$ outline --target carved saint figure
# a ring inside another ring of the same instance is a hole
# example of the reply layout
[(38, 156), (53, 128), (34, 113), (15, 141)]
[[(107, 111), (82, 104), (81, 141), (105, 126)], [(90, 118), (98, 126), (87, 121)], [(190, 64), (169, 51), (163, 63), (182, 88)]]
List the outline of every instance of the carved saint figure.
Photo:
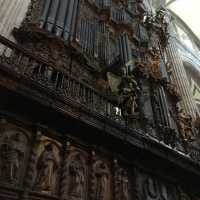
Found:
[(58, 162), (56, 156), (54, 155), (52, 143), (51, 145), (50, 143), (46, 145), (44, 150), (40, 156), (38, 160), (37, 167), (37, 172), (36, 183), (36, 188), (40, 190), (40, 191), (44, 191), (53, 192), (55, 185), (55, 181), (57, 173), (58, 167)]
[(128, 179), (127, 172), (121, 168), (120, 168), (117, 173), (116, 182), (117, 186), (116, 184), (117, 190), (119, 193), (118, 198), (119, 196), (119, 200), (128, 200), (129, 198), (129, 190), (128, 192), (129, 188), (128, 190), (129, 186), (129, 182)]
[(109, 183), (108, 185), (109, 181), (109, 175), (106, 165), (102, 162), (97, 165), (95, 173), (96, 179), (95, 197), (95, 200), (107, 200), (108, 195)]
[(122, 81), (120, 85), (119, 86), (119, 93), (121, 98), (120, 102), (122, 109), (122, 113), (124, 117), (127, 117), (128, 115), (132, 115), (135, 111), (137, 107), (137, 103), (136, 102), (137, 96), (140, 90), (136, 81), (133, 75), (129, 76), (127, 75), (122, 77)]
[(85, 171), (83, 166), (81, 166), (81, 164), (76, 161), (72, 161), (72, 162), (69, 167), (70, 180), (69, 185), (69, 194), (72, 198), (74, 197), (76, 199), (80, 199), (80, 200), (84, 199), (84, 195), (85, 181)]
[(0, 148), (1, 160), (1, 175), (4, 180), (13, 183), (17, 183), (19, 177), (20, 167), (21, 162), (23, 158), (24, 154), (22, 147), (22, 146), (20, 143), (20, 136), (19, 134), (15, 134), (13, 137), (9, 138), (7, 137), (4, 142), (1, 146)]
[(155, 51), (157, 50), (152, 50), (151, 53), (151, 69), (150, 73), (152, 73), (152, 76), (156, 78), (160, 78), (161, 77), (160, 68), (160, 58), (157, 52)]

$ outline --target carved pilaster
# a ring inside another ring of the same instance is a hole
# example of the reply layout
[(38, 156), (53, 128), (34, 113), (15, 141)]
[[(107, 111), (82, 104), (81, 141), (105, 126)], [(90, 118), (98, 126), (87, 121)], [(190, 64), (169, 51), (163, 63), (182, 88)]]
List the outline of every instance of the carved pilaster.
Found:
[(70, 151), (70, 144), (71, 146), (70, 142), (66, 142), (63, 147), (64, 150), (63, 155), (63, 164), (62, 168), (61, 181), (61, 185), (60, 194), (61, 200), (66, 200), (67, 198), (67, 194), (66, 196), (67, 190), (66, 192), (67, 184), (68, 174), (67, 170), (68, 160), (68, 155)]
[(23, 199), (28, 199), (28, 197), (29, 193), (33, 186), (34, 179), (35, 173), (35, 168), (37, 160), (37, 152), (38, 146), (40, 143), (40, 139), (42, 135), (41, 131), (38, 130), (35, 134), (33, 140), (30, 155), (28, 162), (28, 164), (26, 174), (24, 181), (24, 190)]

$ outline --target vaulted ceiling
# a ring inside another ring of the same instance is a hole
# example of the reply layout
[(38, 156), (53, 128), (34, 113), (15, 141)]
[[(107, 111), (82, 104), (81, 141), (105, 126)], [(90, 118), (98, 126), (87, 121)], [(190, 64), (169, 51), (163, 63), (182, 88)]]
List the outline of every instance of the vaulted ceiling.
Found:
[(166, 0), (166, 4), (167, 6), (181, 21), (187, 25), (189, 29), (193, 32), (196, 37), (200, 40), (200, 0)]

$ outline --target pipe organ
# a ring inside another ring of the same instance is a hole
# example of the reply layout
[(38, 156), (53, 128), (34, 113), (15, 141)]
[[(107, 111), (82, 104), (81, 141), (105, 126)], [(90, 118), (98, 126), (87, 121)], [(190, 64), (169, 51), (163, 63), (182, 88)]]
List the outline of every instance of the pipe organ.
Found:
[[(120, 9), (116, 3), (113, 8), (113, 2), (110, 0), (102, 0), (88, 1), (91, 5), (95, 5), (99, 8), (103, 9), (108, 8), (109, 12), (106, 17), (110, 17), (108, 22), (106, 22), (102, 19), (103, 15), (96, 19), (92, 16), (84, 17), (82, 13), (89, 9), (85, 7), (80, 8), (83, 3), (79, 0), (44, 0), (42, 4), (41, 15), (39, 20), (40, 28), (41, 28), (57, 36), (62, 38), (66, 42), (75, 40), (80, 46), (83, 52), (87, 55), (93, 60), (102, 61), (105, 63), (109, 64), (118, 57), (119, 57), (119, 53), (111, 53), (118, 49), (116, 49), (116, 44), (117, 42), (120, 50), (120, 56), (123, 63), (128, 62), (131, 58), (130, 39), (129, 41), (128, 31), (120, 34), (120, 32), (111, 39), (111, 33), (110, 29), (116, 27), (111, 25), (114, 21), (118, 26), (120, 25), (127, 25), (132, 26), (131, 24), (133, 19), (128, 11), (123, 5)], [(114, 41), (115, 45), (113, 46), (110, 41), (110, 39)]]
[(74, 30), (79, 7), (79, 0), (46, 0), (43, 2), (42, 9), (40, 19), (40, 28), (43, 28), (48, 31), (55, 34), (57, 36), (62, 37), (65, 41), (72, 40), (73, 38)]

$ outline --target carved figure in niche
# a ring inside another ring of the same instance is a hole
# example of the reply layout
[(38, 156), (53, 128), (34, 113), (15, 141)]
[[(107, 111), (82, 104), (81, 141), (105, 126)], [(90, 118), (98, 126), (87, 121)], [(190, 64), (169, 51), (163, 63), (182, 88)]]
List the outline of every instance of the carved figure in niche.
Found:
[(150, 73), (152, 76), (153, 77), (158, 79), (161, 78), (160, 67), (160, 59), (159, 54), (158, 54), (156, 49), (155, 48), (149, 51), (151, 60), (150, 61), (150, 67), (151, 65)]
[(0, 147), (0, 156), (1, 166), (0, 164), (1, 170), (1, 178), (7, 182), (15, 184), (18, 182), (20, 173), (20, 169), (24, 156), (24, 147), (19, 133), (17, 133), (9, 137), (9, 136), (6, 135), (3, 142)]
[(181, 108), (178, 112), (178, 117), (177, 115), (178, 120), (179, 128), (180, 126), (180, 131), (182, 135), (185, 140), (191, 141), (193, 140), (193, 136), (192, 121), (192, 117), (184, 112)]
[(98, 161), (95, 166), (95, 170), (94, 168), (95, 173), (95, 177), (96, 179), (94, 195), (95, 195), (95, 200), (107, 200), (109, 195), (109, 174), (108, 169), (106, 165), (106, 164), (101, 161)]
[(140, 89), (134, 76), (132, 75), (126, 75), (128, 76), (123, 76), (122, 79), (121, 83), (119, 86), (120, 103), (121, 105), (122, 110), (122, 114), (125, 118), (126, 117), (129, 115), (135, 114), (134, 113), (137, 107), (136, 99), (137, 101), (138, 94), (140, 91)]
[(160, 31), (158, 32), (163, 46), (165, 47), (167, 45), (169, 37), (170, 37), (168, 29), (169, 24), (171, 20), (171, 16), (167, 9), (163, 8), (161, 8), (161, 9), (157, 11), (155, 18), (155, 22), (160, 25)]
[(75, 161), (77, 160), (72, 161), (72, 162), (69, 167), (69, 173), (70, 177), (69, 186), (69, 196), (76, 199), (80, 199), (80, 200), (84, 199), (85, 185), (86, 182), (85, 177), (85, 169), (83, 165), (82, 167), (81, 161), (80, 157), (78, 160), (81, 162)]
[(50, 143), (44, 147), (44, 151), (41, 154), (38, 160), (37, 167), (37, 171), (36, 182), (35, 184), (37, 189), (41, 191), (45, 191), (49, 192), (54, 190), (55, 187), (56, 177), (58, 169), (58, 164), (59, 166), (58, 159), (54, 154), (53, 149), (53, 145)]
[(116, 186), (118, 190), (119, 194), (119, 200), (128, 200), (129, 198), (129, 183), (128, 179), (127, 172), (121, 168), (120, 168), (117, 173), (116, 181), (117, 185)]

